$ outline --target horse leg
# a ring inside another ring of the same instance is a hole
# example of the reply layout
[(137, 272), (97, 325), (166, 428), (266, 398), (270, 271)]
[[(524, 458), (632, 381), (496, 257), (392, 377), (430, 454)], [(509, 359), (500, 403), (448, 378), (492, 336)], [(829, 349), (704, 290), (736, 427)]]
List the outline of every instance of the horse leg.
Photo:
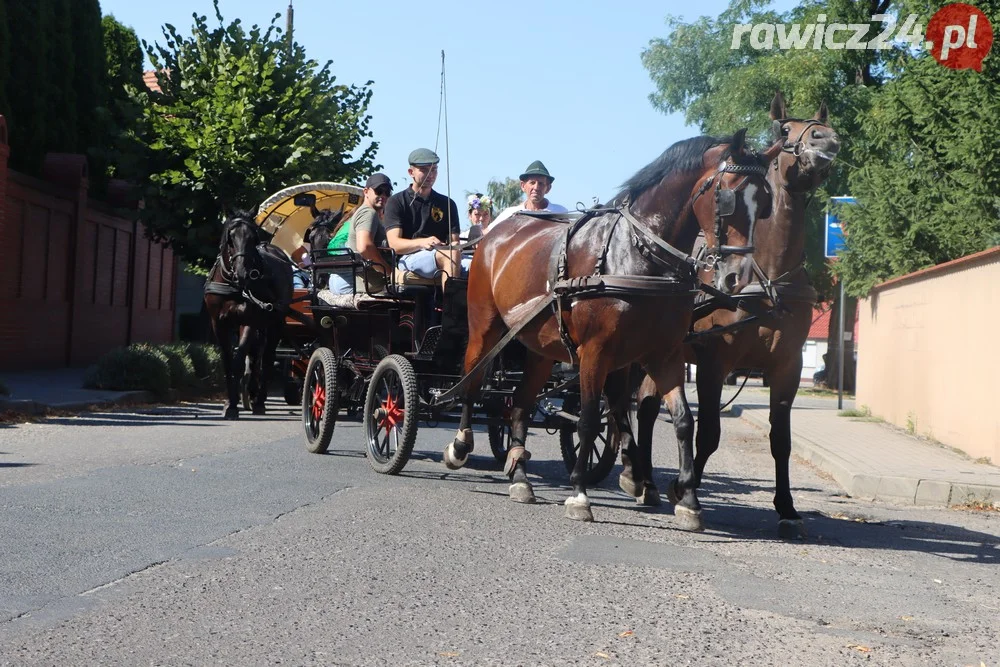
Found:
[(504, 471), (511, 480), (509, 495), (512, 501), (522, 503), (534, 503), (536, 499), (527, 476), (526, 463), (531, 457), (526, 448), (526, 438), (531, 419), (536, 409), (536, 398), (552, 373), (552, 361), (530, 351), (526, 354), (522, 379), (512, 396), (511, 427), (511, 445), (508, 451)]
[(779, 536), (784, 539), (801, 539), (807, 534), (801, 517), (795, 509), (790, 487), (789, 466), (791, 446), (790, 413), (800, 383), (801, 365), (801, 355), (796, 354), (789, 362), (775, 372), (767, 374), (770, 384), (770, 439), (771, 451), (775, 464), (775, 490), (774, 505), (779, 515)]
[[(605, 386), (605, 394), (609, 400), (611, 417), (615, 420), (616, 433), (620, 440), (623, 470), (619, 477), (619, 485), (622, 490), (635, 498), (638, 504), (654, 506), (660, 504), (660, 497), (651, 479), (651, 472), (643, 462), (642, 455), (633, 433), (629, 416), (633, 386), (631, 369), (624, 369), (610, 374)], [(644, 372), (637, 376), (643, 378)]]
[(652, 455), (652, 434), (662, 401), (661, 395), (657, 391), (655, 383), (645, 375), (637, 392), (637, 420), (638, 436), (632, 469), (632, 474), (635, 479), (636, 497), (638, 503), (644, 505), (660, 505), (660, 497), (653, 480)]
[(583, 344), (579, 349), (580, 367), (579, 383), (580, 387), (580, 416), (578, 424), (578, 432), (580, 447), (576, 463), (570, 477), (573, 493), (564, 503), (566, 517), (574, 520), (585, 521), (593, 521), (593, 516), (586, 490), (586, 466), (592, 454), (595, 440), (600, 431), (600, 399), (609, 374), (607, 355), (600, 354), (604, 351), (598, 340)]
[(675, 517), (680, 528), (684, 530), (699, 531), (704, 529), (700, 504), (697, 497), (693, 461), (693, 445), (694, 423), (684, 392), (684, 360), (682, 354), (676, 353), (667, 359), (652, 365), (649, 370), (658, 390), (665, 398), (666, 405), (673, 419), (679, 454), (678, 475), (668, 486), (668, 496), (675, 505)]
[[(233, 325), (218, 314), (212, 312), (211, 322), (213, 331), (220, 349), (221, 360), (226, 380), (228, 402), (224, 407), (223, 414), (224, 419), (234, 420), (239, 418), (239, 380), (234, 362), (234, 349), (231, 339), (233, 335)], [(243, 369), (239, 367), (241, 377)]]
[[(465, 465), (474, 448), (474, 441), (472, 427), (472, 411), (481, 391), (485, 370), (481, 370), (469, 379), (469, 383), (462, 394), (463, 406), (458, 431), (452, 442), (447, 445), (444, 451), (444, 463), (448, 469), (457, 470)], [(486, 321), (487, 325), (481, 330), (473, 331), (473, 321), (470, 317), (470, 332), (463, 370), (467, 374), (488, 353), (505, 334), (504, 324), (494, 306), (488, 317), (474, 321), (479, 322)], [(482, 306), (492, 305), (492, 301), (488, 304), (481, 302), (477, 305)]]
[(696, 443), (696, 452), (694, 464), (695, 486), (700, 487), (705, 467), (710, 456), (718, 449), (721, 435), (720, 404), (726, 370), (711, 354), (698, 353), (698, 371), (696, 380), (698, 395), (698, 413)]
[(275, 364), (276, 349), (279, 342), (283, 321), (277, 324), (271, 323), (262, 339), (258, 341), (257, 353), (256, 357), (260, 360), (258, 366), (258, 375), (259, 381), (256, 398), (253, 408), (253, 414), (266, 415), (266, 404), (269, 383)]

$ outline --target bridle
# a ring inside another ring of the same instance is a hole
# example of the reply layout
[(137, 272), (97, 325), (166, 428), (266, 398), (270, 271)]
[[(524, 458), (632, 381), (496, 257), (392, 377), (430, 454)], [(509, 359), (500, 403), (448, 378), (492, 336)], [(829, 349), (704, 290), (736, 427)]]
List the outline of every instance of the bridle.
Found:
[(242, 288), (245, 281), (255, 282), (263, 277), (263, 273), (258, 267), (251, 268), (244, 278), (236, 274), (234, 267), (234, 261), (241, 257), (257, 257), (256, 244), (252, 244), (250, 248), (234, 253), (225, 253), (226, 248), (236, 249), (232, 241), (232, 232), (239, 226), (246, 226), (250, 229), (252, 234), (256, 237), (256, 231), (248, 220), (240, 218), (231, 222), (225, 229), (225, 240), (219, 254), (219, 264), (223, 279), (229, 284), (235, 287)]

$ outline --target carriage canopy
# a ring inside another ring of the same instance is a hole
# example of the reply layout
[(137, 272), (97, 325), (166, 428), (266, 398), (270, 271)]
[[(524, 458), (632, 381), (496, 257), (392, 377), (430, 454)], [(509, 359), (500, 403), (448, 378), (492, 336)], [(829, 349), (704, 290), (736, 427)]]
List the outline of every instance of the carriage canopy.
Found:
[(290, 255), (302, 244), (303, 235), (314, 219), (309, 206), (296, 203), (296, 196), (312, 194), (315, 198), (316, 209), (338, 211), (343, 207), (345, 216), (360, 205), (363, 199), (363, 188), (348, 184), (328, 182), (314, 182), (287, 187), (271, 195), (259, 206), (255, 221), (262, 230), (272, 237), (271, 243)]

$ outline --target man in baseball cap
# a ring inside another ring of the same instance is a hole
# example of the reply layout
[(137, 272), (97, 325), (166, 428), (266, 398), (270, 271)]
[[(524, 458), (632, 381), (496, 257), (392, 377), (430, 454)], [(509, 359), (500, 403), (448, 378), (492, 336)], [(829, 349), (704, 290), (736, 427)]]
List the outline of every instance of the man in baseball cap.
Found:
[(564, 213), (568, 210), (562, 206), (549, 201), (546, 197), (551, 188), (554, 178), (540, 160), (534, 160), (520, 176), (520, 186), (526, 197), (524, 202), (504, 209), (492, 223), (491, 228), (506, 219), (522, 211), (546, 211), (556, 213)]
[(386, 204), (384, 223), (389, 244), (399, 256), (399, 268), (430, 279), (441, 273), (443, 286), (449, 276), (458, 277), (463, 262), (459, 248), (460, 221), (456, 203), (445, 195), (432, 190), (437, 176), (439, 156), (428, 148), (419, 148), (410, 152), (408, 173), (413, 180), (410, 186), (392, 196)]
[(346, 241), (341, 244), (337, 237), (343, 236), (339, 233), (330, 241), (329, 249), (347, 248), (371, 263), (371, 267), (366, 271), (364, 276), (351, 270), (345, 270), (331, 274), (330, 289), (334, 292), (350, 293), (379, 292), (385, 289), (385, 279), (393, 270), (378, 249), (387, 245), (386, 232), (382, 222), (384, 207), (392, 192), (392, 182), (384, 173), (375, 173), (367, 179), (363, 192), (363, 201), (343, 224), (348, 226)]

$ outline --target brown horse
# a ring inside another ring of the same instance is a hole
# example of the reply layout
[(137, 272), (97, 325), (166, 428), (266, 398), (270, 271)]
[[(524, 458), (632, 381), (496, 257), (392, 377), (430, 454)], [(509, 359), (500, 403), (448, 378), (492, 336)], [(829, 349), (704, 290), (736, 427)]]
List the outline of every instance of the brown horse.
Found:
[[(807, 337), (816, 296), (803, 266), (807, 196), (825, 180), (840, 146), (836, 132), (828, 125), (825, 103), (812, 120), (787, 119), (784, 99), (779, 92), (772, 102), (770, 113), (776, 137), (783, 145), (767, 174), (773, 193), (773, 215), (757, 222), (749, 237), (731, 228), (729, 241), (754, 246), (754, 254), (718, 264), (717, 281), (732, 285), (746, 308), (712, 311), (700, 317), (696, 307), (695, 338), (686, 348), (687, 360), (697, 364), (698, 420), (694, 466), (694, 489), (672, 481), (669, 493), (672, 500), (685, 499), (697, 506), (695, 495), (709, 457), (718, 449), (720, 435), (720, 400), (725, 376), (736, 367), (762, 368), (770, 384), (771, 449), (776, 471), (775, 507), (779, 515), (779, 535), (796, 538), (805, 534), (802, 521), (794, 506), (789, 483), (790, 411), (799, 386), (802, 363), (802, 347)], [(624, 469), (619, 484), (641, 500), (651, 485), (651, 467), (646, 467), (654, 424), (661, 402), (651, 377), (645, 379), (639, 393), (638, 428), (638, 451), (623, 449)], [(751, 301), (766, 307), (766, 314), (758, 318), (761, 308), (747, 309)]]
[(228, 400), (224, 412), (225, 419), (237, 419), (239, 415), (240, 383), (248, 354), (260, 355), (260, 359), (254, 359), (255, 372), (252, 410), (254, 414), (264, 414), (268, 380), (274, 365), (275, 350), (282, 333), (289, 304), (292, 298), (292, 266), (279, 250), (261, 243), (258, 229), (249, 213), (236, 213), (225, 221), (220, 243), (220, 252), (206, 283), (204, 300), (220, 350), (227, 383)]
[[(515, 391), (511, 416), (511, 439), (504, 472), (511, 478), (510, 498), (517, 502), (535, 502), (534, 494), (527, 477), (525, 439), (536, 396), (549, 377), (554, 361), (578, 363), (581, 404), (578, 431), (582, 447), (571, 478), (574, 494), (565, 502), (568, 519), (593, 520), (586, 488), (585, 470), (599, 426), (599, 401), (609, 373), (639, 362), (665, 393), (683, 381), (682, 342), (690, 326), (693, 298), (697, 285), (694, 259), (689, 256), (700, 227), (710, 226), (721, 216), (745, 227), (758, 216), (769, 215), (771, 199), (765, 180), (766, 166), (781, 148), (777, 143), (763, 157), (746, 151), (743, 129), (730, 138), (698, 137), (677, 143), (627, 181), (618, 197), (607, 207), (571, 226), (519, 214), (496, 226), (481, 240), (470, 269), (468, 287), (469, 340), (464, 367), (469, 380), (463, 389), (463, 409), (457, 437), (445, 448), (445, 464), (452, 469), (463, 466), (472, 450), (471, 411), (481, 389), (483, 369), (495, 345), (515, 335), (527, 349), (522, 381)], [(676, 422), (679, 442), (692, 453), (693, 424), (681, 393)]]

